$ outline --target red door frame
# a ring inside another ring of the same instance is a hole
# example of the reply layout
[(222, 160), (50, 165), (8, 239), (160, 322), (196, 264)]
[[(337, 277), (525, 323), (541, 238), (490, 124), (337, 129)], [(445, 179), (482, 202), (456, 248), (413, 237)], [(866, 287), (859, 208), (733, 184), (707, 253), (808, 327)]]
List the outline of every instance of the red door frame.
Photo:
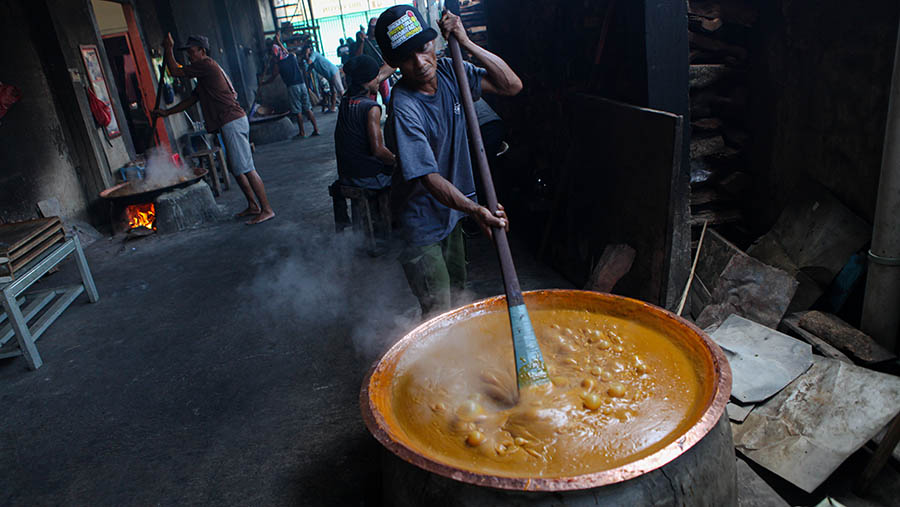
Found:
[[(120, 3), (127, 25), (128, 32), (126, 38), (128, 42), (137, 72), (139, 86), (143, 101), (144, 108), (148, 118), (151, 118), (151, 109), (156, 101), (156, 88), (153, 83), (152, 73), (141, 38), (133, 6), (127, 3)], [(154, 137), (157, 145), (171, 152), (171, 143), (164, 121), (157, 121)]]

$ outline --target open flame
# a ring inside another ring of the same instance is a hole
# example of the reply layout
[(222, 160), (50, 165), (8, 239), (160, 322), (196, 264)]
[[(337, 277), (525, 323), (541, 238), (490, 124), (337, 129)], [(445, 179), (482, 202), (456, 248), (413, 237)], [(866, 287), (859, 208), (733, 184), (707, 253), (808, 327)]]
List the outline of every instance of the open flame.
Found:
[(129, 229), (134, 229), (140, 227), (144, 227), (152, 230), (156, 230), (155, 221), (155, 207), (153, 203), (147, 203), (145, 204), (140, 204), (127, 206), (126, 211), (126, 215), (128, 219)]

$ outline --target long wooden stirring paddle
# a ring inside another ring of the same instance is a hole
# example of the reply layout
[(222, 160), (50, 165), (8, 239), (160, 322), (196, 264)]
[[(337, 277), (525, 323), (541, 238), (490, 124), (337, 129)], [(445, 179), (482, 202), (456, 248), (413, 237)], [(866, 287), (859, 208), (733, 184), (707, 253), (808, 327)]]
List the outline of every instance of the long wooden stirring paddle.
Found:
[[(518, 389), (529, 386), (549, 382), (549, 377), (522, 294), (512, 257), (505, 228), (493, 228), (492, 234), (499, 258), (505, 289), (512, 333)], [(483, 184), (489, 210), (495, 214), (499, 208), (490, 170), (471, 93), (465, 71), (460, 47), (456, 37), (451, 35), (448, 41), (452, 58), (454, 71), (459, 88), (469, 134), (470, 147), (475, 153), (476, 160)], [(459, 3), (447, 1), (446, 8), (459, 16)]]

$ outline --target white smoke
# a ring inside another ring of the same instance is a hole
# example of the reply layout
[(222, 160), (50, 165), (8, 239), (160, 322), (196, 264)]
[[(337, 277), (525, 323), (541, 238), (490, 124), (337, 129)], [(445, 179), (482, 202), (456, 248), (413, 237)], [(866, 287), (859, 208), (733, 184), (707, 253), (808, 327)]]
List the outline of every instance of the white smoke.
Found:
[(142, 191), (166, 187), (186, 181), (193, 177), (192, 170), (183, 163), (183, 167), (178, 167), (173, 163), (171, 153), (162, 148), (157, 147), (147, 151), (143, 180), (138, 180), (131, 185)]

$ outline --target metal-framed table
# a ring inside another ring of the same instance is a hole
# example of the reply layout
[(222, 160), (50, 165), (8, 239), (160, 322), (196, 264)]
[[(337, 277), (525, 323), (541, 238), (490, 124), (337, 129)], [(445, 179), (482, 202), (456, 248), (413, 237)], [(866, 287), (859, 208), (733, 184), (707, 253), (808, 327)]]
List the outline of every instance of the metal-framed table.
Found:
[[(0, 283), (0, 299), (4, 312), (0, 317), (0, 359), (23, 355), (30, 369), (38, 369), (43, 363), (34, 343), (63, 312), (82, 292), (86, 292), (91, 303), (98, 302), (99, 296), (78, 237), (74, 236), (50, 248), (19, 271), (14, 280)], [(48, 290), (22, 297), (26, 290), (52, 269), (73, 253), (82, 281), (82, 283)], [(31, 326), (29, 322), (37, 316), (47, 305), (51, 305)], [(14, 335), (17, 342), (10, 341)]]

